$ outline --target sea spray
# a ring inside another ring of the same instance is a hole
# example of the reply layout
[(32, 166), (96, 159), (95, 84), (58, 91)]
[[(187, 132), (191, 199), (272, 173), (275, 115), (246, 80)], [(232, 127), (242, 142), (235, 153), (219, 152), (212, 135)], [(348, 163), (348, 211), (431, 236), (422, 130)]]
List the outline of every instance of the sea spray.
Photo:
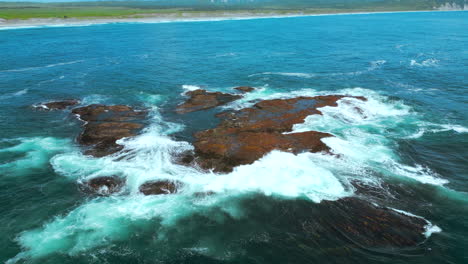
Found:
[(0, 167), (8, 173), (5, 174), (13, 176), (18, 175), (27, 174), (30, 169), (39, 169), (44, 167), (55, 154), (60, 153), (69, 152), (73, 150), (73, 147), (70, 139), (62, 139), (51, 137), (35, 137), (31, 138), (19, 138), (14, 140), (20, 142), (13, 146), (1, 149), (0, 150), (0, 155), (4, 157), (13, 156), (13, 158), (8, 162), (0, 165)]
[[(366, 102), (352, 98), (346, 98), (339, 101), (337, 107), (329, 107), (319, 108), (323, 115), (313, 115), (306, 118), (305, 123), (294, 125), (294, 132), (302, 132), (310, 130), (332, 133), (335, 137), (322, 139), (333, 151), (353, 163), (359, 164), (359, 166), (368, 168), (376, 172), (382, 172), (386, 175), (401, 176), (412, 178), (423, 183), (442, 185), (449, 181), (442, 179), (428, 168), (418, 164), (411, 165), (403, 164), (398, 154), (395, 150), (398, 140), (406, 137), (414, 131), (419, 129), (421, 123), (417, 114), (411, 111), (409, 107), (400, 102), (392, 102), (377, 93), (369, 91)], [(354, 91), (347, 90), (352, 96)]]
[[(194, 214), (199, 214), (221, 206), (233, 217), (242, 217), (242, 209), (236, 205), (241, 197), (254, 193), (286, 199), (306, 199), (317, 203), (323, 200), (334, 200), (353, 195), (352, 181), (364, 181), (377, 185), (383, 180), (376, 176), (382, 174), (409, 177), (425, 183), (444, 184), (444, 180), (415, 166), (403, 165), (394, 149), (397, 139), (406, 136), (409, 130), (415, 130), (421, 122), (409, 107), (398, 101), (391, 101), (375, 92), (360, 88), (336, 91), (335, 94), (366, 95), (367, 101), (350, 98), (340, 100), (337, 107), (325, 107), (320, 109), (323, 115), (314, 115), (307, 117), (303, 124), (294, 125), (294, 132), (313, 130), (332, 133), (336, 136), (323, 139), (336, 155), (321, 153), (304, 153), (296, 155), (275, 150), (252, 164), (237, 167), (229, 174), (218, 174), (180, 165), (173, 161), (175, 157), (194, 148), (187, 142), (175, 141), (169, 136), (184, 129), (183, 125), (165, 121), (160, 115), (157, 107), (153, 107), (151, 125), (139, 136), (122, 140), (117, 143), (125, 145), (126, 151), (102, 158), (96, 158), (85, 156), (78, 152), (70, 152), (57, 155), (50, 161), (56, 173), (82, 181), (95, 177), (115, 175), (126, 179), (126, 194), (94, 199), (76, 208), (66, 215), (54, 219), (41, 228), (24, 232), (18, 237), (18, 241), (26, 250), (17, 257), (41, 257), (56, 252), (75, 254), (116, 241), (128, 239), (133, 229), (144, 227), (148, 223), (157, 223), (160, 235), (167, 228), (172, 228), (179, 221)], [(143, 196), (138, 189), (140, 185), (150, 180), (178, 180), (184, 185), (177, 194), (157, 196)], [(309, 89), (285, 94), (272, 92), (266, 97), (273, 98), (293, 97), (299, 94), (305, 96), (322, 94)], [(236, 108), (251, 105), (252, 101), (244, 101), (229, 105)], [(197, 193), (212, 193), (201, 200), (197, 199)], [(265, 98), (265, 89), (252, 94)]]

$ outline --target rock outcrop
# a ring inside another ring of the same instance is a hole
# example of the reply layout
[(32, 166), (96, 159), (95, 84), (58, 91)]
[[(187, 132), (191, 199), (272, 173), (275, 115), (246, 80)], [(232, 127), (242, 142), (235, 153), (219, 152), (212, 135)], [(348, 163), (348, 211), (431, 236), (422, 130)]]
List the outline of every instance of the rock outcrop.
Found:
[(238, 87), (234, 88), (234, 89), (243, 93), (246, 93), (251, 92), (255, 90), (255, 88), (247, 86), (242, 86)]
[(122, 188), (125, 184), (125, 180), (122, 179), (116, 176), (105, 176), (103, 177), (99, 177), (93, 178), (84, 182), (79, 185), (80, 189), (81, 190), (86, 193), (90, 193), (105, 196), (115, 193), (120, 192)]
[[(195, 157), (194, 162), (204, 169), (213, 169), (219, 172), (231, 172), (234, 166), (250, 164), (259, 159), (272, 150), (276, 149), (293, 153), (329, 151), (328, 147), (321, 141), (322, 138), (331, 137), (331, 134), (312, 131), (300, 133), (284, 133), (291, 132), (294, 124), (303, 123), (307, 116), (321, 113), (318, 108), (326, 106), (337, 106), (337, 101), (346, 96), (336, 95), (329, 96), (301, 97), (289, 99), (279, 99), (262, 101), (249, 108), (238, 111), (222, 113), (217, 116), (223, 119), (216, 128), (199, 132), (194, 135)], [(354, 97), (361, 100), (367, 100), (362, 97)]]
[(71, 106), (73, 106), (79, 104), (80, 102), (79, 100), (71, 99), (65, 99), (67, 100), (57, 101), (53, 101), (45, 103), (38, 104), (33, 106), (38, 109), (50, 111), (51, 110), (63, 110)]
[(188, 92), (185, 94), (191, 97), (184, 103), (178, 106), (176, 110), (177, 113), (182, 114), (213, 108), (218, 106), (223, 105), (238, 99), (243, 96), (217, 92), (208, 92), (202, 89), (197, 90)]
[(123, 146), (116, 143), (117, 140), (127, 137), (135, 136), (143, 126), (142, 122), (148, 112), (144, 111), (138, 111), (126, 105), (114, 105), (110, 106), (93, 104), (88, 106), (73, 109), (72, 113), (78, 115), (81, 120), (85, 121), (84, 130), (79, 136), (77, 140), (80, 144), (91, 147), (84, 153), (96, 157), (100, 157), (112, 154), (122, 150)]
[(140, 192), (144, 194), (145, 195), (154, 195), (171, 194), (175, 193), (179, 190), (178, 189), (182, 187), (182, 183), (177, 181), (163, 180), (158, 180), (154, 181), (146, 182), (139, 187)]

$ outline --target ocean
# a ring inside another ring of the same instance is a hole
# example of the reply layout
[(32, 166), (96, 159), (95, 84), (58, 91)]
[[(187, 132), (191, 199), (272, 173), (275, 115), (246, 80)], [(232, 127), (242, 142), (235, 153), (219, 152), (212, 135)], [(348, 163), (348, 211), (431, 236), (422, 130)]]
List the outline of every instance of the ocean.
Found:
[[(370, 14), (166, 23), (121, 23), (67, 27), (63, 26), (0, 30), (0, 261), (8, 263), (386, 263), (467, 263), (468, 233), (468, 30), (468, 12), (413, 12), (405, 13)], [(193, 133), (216, 126), (215, 113), (251, 106), (259, 100), (329, 94), (365, 96), (368, 100), (321, 108), (322, 114), (307, 117), (304, 123), (294, 125), (294, 132), (313, 130), (330, 133), (336, 137), (322, 139), (337, 154), (271, 152), (253, 164), (240, 166), (227, 175), (175, 164), (171, 156), (192, 149)], [(324, 233), (319, 237), (306, 236), (297, 226), (306, 224), (325, 229), (318, 220), (328, 214), (322, 203), (359, 195), (352, 182), (359, 182), (373, 187), (374, 192), (365, 195), (364, 199), (426, 219), (431, 224), (422, 243), (409, 248), (368, 248), (348, 239), (346, 233)], [(137, 136), (121, 142), (132, 155), (118, 158), (111, 156), (96, 158), (84, 155), (75, 139), (83, 126), (69, 111), (39, 111), (31, 106), (39, 103), (70, 98), (81, 100), (81, 104), (124, 104), (151, 111), (146, 128)], [(175, 113), (175, 107), (186, 100), (185, 92), (197, 89), (233, 93), (233, 87), (246, 85), (258, 88), (241, 99), (210, 110), (182, 115)], [(102, 197), (82, 193), (77, 185), (86, 179), (117, 174), (126, 179), (126, 193)], [(186, 186), (182, 192), (170, 195), (144, 196), (137, 189), (142, 183), (155, 179), (179, 180)], [(193, 193), (212, 190), (216, 194), (195, 200)]]

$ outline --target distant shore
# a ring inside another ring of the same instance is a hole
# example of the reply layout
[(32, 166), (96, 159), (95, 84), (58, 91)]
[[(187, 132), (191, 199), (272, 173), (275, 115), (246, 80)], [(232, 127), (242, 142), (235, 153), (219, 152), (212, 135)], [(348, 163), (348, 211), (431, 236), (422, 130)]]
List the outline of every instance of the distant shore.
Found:
[(313, 13), (299, 12), (282, 13), (268, 12), (204, 12), (190, 13), (192, 12), (173, 14), (139, 14), (138, 17), (96, 17), (74, 18), (40, 18), (18, 19), (0, 19), (0, 29), (28, 28), (35, 27), (77, 26), (81, 26), (101, 24), (120, 23), (158, 23), (181, 22), (211, 21), (226, 20), (239, 20), (250, 19), (273, 18), (301, 17), (312, 16), (339, 15), (379, 14), (386, 13), (400, 13), (423, 12), (449, 12), (451, 11), (428, 10), (413, 10), (409, 11), (376, 11), (336, 12)]

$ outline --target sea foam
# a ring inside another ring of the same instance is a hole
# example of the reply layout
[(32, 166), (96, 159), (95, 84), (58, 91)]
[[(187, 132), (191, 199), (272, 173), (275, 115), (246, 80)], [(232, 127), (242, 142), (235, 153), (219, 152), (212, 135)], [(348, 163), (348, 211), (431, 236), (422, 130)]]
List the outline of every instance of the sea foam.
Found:
[[(275, 150), (252, 164), (236, 167), (232, 173), (218, 174), (180, 165), (173, 158), (194, 147), (187, 142), (173, 140), (170, 135), (184, 129), (182, 124), (168, 122), (160, 115), (157, 107), (153, 107), (151, 125), (139, 136), (118, 141), (126, 147), (126, 152), (100, 158), (94, 158), (72, 151), (56, 155), (49, 161), (58, 174), (80, 181), (99, 176), (115, 175), (126, 178), (125, 195), (95, 198), (79, 206), (67, 214), (53, 219), (42, 227), (22, 233), (17, 240), (24, 249), (14, 260), (41, 257), (57, 252), (74, 255), (87, 250), (107, 244), (111, 241), (122, 241), (128, 239), (134, 228), (141, 228), (141, 223), (155, 223), (159, 224), (158, 235), (163, 236), (166, 229), (174, 226), (180, 220), (195, 214), (201, 214), (216, 221), (216, 217), (208, 212), (217, 207), (232, 218), (243, 218), (242, 208), (238, 205), (239, 198), (257, 193), (282, 199), (307, 199), (316, 203), (326, 200), (334, 200), (353, 195), (352, 181), (361, 180), (378, 185), (382, 181), (381, 176), (410, 178), (425, 183), (442, 185), (446, 181), (420, 167), (403, 163), (394, 149), (395, 139), (402, 137), (408, 132), (398, 130), (405, 122), (417, 124), (418, 120), (409, 107), (398, 101), (391, 101), (387, 98), (367, 89), (355, 88), (332, 92), (337, 94), (366, 95), (367, 101), (350, 98), (340, 100), (337, 107), (324, 107), (320, 109), (324, 115), (313, 115), (306, 118), (305, 123), (294, 125), (294, 132), (314, 130), (332, 133), (335, 137), (322, 139), (336, 155), (321, 153), (303, 153), (296, 155)], [(177, 194), (156, 196), (143, 196), (137, 188), (145, 182), (159, 179), (177, 180), (184, 184)], [(271, 93), (267, 96), (268, 87), (264, 87), (262, 91), (253, 92), (250, 99), (285, 98), (299, 95), (308, 96), (331, 93), (326, 91), (320, 92), (310, 89), (300, 90), (290, 93)], [(245, 107), (254, 104), (248, 100), (227, 107)], [(196, 193), (215, 193), (201, 199), (197, 198)], [(438, 230), (433, 226), (427, 229), (427, 235)]]

